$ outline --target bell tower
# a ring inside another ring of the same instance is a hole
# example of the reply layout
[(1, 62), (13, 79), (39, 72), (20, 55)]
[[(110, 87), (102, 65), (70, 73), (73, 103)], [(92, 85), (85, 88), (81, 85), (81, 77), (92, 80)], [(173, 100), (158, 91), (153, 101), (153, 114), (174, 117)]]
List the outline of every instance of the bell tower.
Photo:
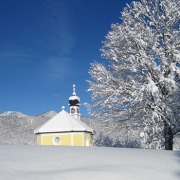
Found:
[(80, 112), (80, 108), (79, 110), (80, 104), (80, 99), (77, 95), (76, 97), (75, 85), (73, 85), (73, 92), (72, 96), (69, 97), (69, 103), (70, 111), (70, 115), (78, 120), (80, 120), (80, 114), (81, 116)]

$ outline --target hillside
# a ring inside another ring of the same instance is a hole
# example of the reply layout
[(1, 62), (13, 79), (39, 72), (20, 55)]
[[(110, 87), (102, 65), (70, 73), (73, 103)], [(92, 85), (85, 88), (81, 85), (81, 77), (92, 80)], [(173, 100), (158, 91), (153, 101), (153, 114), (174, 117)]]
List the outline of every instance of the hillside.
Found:
[(1, 114), (0, 115), (0, 144), (18, 144), (31, 145), (36, 144), (36, 137), (34, 134), (34, 130), (45, 122), (52, 117), (58, 113), (51, 111), (35, 116), (28, 116), (23, 114), (19, 112), (13, 112), (9, 111), (11, 112), (5, 112)]
[[(33, 131), (38, 127), (57, 114), (57, 112), (51, 111), (39, 115), (33, 116), (28, 116), (21, 113), (17, 112), (8, 111), (0, 114), (0, 144), (29, 145), (36, 145), (36, 136)], [(89, 126), (94, 129), (96, 133), (94, 137), (94, 145), (97, 146), (121, 147), (126, 147), (141, 148), (141, 145), (139, 141), (139, 136), (140, 132), (136, 126), (132, 127), (128, 126), (128, 124), (124, 122), (106, 121), (99, 121), (89, 117), (81, 117), (81, 120)], [(177, 138), (175, 144), (175, 149), (180, 149), (180, 145), (179, 138)]]

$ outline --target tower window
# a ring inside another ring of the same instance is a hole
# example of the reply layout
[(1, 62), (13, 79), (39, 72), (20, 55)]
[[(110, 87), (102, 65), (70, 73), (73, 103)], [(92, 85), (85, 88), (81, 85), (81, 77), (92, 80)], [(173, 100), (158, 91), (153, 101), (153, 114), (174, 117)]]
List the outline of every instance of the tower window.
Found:
[(71, 108), (71, 112), (72, 114), (75, 113), (75, 109), (73, 108)]

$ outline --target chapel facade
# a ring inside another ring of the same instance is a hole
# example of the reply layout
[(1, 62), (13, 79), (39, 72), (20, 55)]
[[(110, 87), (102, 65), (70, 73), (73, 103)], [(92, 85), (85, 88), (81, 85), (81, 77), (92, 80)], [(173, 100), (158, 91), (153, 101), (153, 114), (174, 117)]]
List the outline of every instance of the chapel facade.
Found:
[(80, 110), (80, 99), (76, 94), (75, 89), (75, 85), (73, 85), (73, 92), (72, 96), (69, 97), (69, 101), (70, 113), (67, 113), (64, 109), (64, 107), (62, 107), (62, 111), (42, 125), (34, 131), (37, 137), (37, 145), (46, 145), (67, 146), (93, 146), (93, 129), (88, 126), (80, 120), (80, 115), (81, 117)]

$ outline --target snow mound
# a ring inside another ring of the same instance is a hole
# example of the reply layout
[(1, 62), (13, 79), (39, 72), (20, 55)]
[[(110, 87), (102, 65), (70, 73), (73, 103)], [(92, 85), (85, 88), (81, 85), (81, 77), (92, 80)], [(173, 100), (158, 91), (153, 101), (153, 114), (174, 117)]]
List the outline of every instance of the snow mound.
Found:
[(133, 149), (110, 148), (96, 147), (68, 147), (46, 146), (12, 146), (9, 145), (5, 146), (0, 146), (0, 171), (1, 179), (6, 180), (12, 179), (15, 180), (33, 180), (37, 179), (50, 180), (50, 179), (57, 180), (61, 179), (76, 180), (115, 180), (113, 179), (132, 180), (176, 180), (180, 180), (180, 152), (178, 151), (143, 150)]

